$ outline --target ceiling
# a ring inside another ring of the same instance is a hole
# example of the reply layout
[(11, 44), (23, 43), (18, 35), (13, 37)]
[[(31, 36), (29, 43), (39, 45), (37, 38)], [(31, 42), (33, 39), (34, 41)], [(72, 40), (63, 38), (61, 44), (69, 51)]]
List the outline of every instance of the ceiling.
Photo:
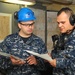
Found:
[(64, 5), (69, 4), (70, 5), (75, 4), (75, 0), (36, 0), (36, 2), (44, 4), (51, 4), (55, 3), (60, 4), (66, 4)]

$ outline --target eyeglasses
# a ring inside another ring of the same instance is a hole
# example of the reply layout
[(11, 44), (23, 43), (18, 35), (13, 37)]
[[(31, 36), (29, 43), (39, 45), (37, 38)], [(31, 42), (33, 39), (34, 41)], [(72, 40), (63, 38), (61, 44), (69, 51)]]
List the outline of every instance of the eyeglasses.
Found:
[(35, 24), (35, 22), (34, 22), (30, 24), (24, 24), (20, 22), (18, 22), (22, 25), (25, 26), (31, 26)]

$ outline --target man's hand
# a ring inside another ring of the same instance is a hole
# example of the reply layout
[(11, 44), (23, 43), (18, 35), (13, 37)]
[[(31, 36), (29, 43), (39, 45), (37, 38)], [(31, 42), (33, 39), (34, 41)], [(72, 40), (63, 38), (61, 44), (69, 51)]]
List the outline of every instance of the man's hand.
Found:
[(35, 57), (34, 56), (29, 56), (27, 59), (27, 63), (30, 65), (34, 65), (32, 64), (37, 65), (37, 61)]
[(10, 56), (10, 60), (11, 60), (13, 65), (22, 65), (26, 63), (25, 61), (18, 59), (14, 58), (16, 57)]
[[(52, 59), (51, 61), (47, 61), (54, 67), (56, 67), (56, 59)], [(48, 55), (52, 58), (51, 54), (49, 52)]]

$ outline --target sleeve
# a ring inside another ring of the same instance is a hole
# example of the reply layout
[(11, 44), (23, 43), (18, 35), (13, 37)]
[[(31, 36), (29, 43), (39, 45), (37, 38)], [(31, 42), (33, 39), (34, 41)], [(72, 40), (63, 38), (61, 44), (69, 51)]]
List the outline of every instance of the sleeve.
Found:
[[(9, 58), (10, 57), (1, 56), (0, 54), (0, 68), (7, 69), (9, 67), (10, 67), (11, 62)], [(9, 49), (6, 42), (6, 38), (1, 44), (0, 42), (0, 51), (3, 52), (8, 53)]]
[[(38, 64), (36, 66), (38, 70), (45, 70), (46, 69), (45, 64), (45, 60), (41, 58), (37, 57), (37, 60)], [(46, 53), (48, 52), (44, 42), (42, 41), (40, 41), (38, 45), (39, 49), (39, 53), (41, 54)]]
[(70, 38), (65, 49), (66, 50), (62, 50), (64, 51), (60, 52), (58, 56), (60, 56), (56, 58), (56, 68), (62, 68), (60, 69), (67, 68), (72, 68), (70, 69), (75, 70), (75, 65), (74, 67), (75, 63), (75, 40), (74, 39), (75, 37), (71, 37), (71, 40)]

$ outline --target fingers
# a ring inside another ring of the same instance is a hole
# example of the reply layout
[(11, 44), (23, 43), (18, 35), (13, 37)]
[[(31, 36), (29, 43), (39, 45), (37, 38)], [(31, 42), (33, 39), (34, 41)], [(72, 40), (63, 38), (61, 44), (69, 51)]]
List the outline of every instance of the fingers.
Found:
[(20, 59), (16, 59), (12, 56), (10, 56), (10, 60), (11, 60), (13, 65), (21, 65), (25, 64), (25, 61), (19, 60)]
[(27, 59), (27, 63), (30, 65), (34, 65), (32, 64), (36, 65), (37, 63), (37, 61), (35, 57), (34, 56), (29, 56)]
[(16, 57), (10, 56), (10, 60), (12, 61), (12, 64), (17, 65), (24, 65), (22, 64), (28, 63), (30, 65), (34, 65), (32, 64), (37, 65), (37, 61), (35, 57), (34, 56), (30, 56), (24, 61), (23, 61), (19, 59), (14, 58)]

